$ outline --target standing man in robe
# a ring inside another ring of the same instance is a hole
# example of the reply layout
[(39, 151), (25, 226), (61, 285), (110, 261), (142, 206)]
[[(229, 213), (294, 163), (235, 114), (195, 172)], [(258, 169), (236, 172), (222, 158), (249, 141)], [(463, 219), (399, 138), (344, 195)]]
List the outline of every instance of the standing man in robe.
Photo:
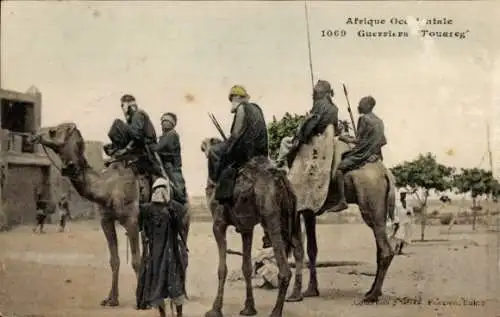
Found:
[(170, 180), (160, 177), (155, 180), (152, 186), (152, 192), (151, 203), (140, 204), (139, 227), (142, 233), (143, 251), (141, 266), (136, 291), (136, 308), (142, 310), (157, 306), (161, 317), (166, 317), (165, 306), (165, 300), (170, 299), (171, 308), (176, 307), (176, 317), (183, 317), (183, 307), (186, 297), (186, 271), (188, 264), (188, 252), (183, 230), (183, 220), (187, 211), (183, 205), (172, 199)]
[(228, 98), (231, 103), (231, 111), (234, 115), (230, 136), (223, 144), (220, 150), (220, 158), (215, 173), (215, 178), (218, 182), (215, 192), (215, 198), (221, 203), (231, 203), (233, 198), (233, 191), (237, 174), (237, 170), (254, 157), (259, 156), (263, 156), (268, 157), (268, 137), (267, 128), (263, 113), (261, 109), (257, 104), (249, 102), (250, 97), (243, 86), (235, 85), (230, 90)]
[(60, 199), (57, 206), (59, 211), (60, 216), (59, 227), (59, 232), (64, 232), (66, 225), (67, 221), (70, 217), (69, 203), (68, 200), (67, 195), (63, 195)]
[(162, 135), (159, 139), (158, 143), (152, 147), (153, 151), (156, 151), (161, 159), (164, 169), (168, 176), (174, 184), (174, 199), (183, 204), (188, 201), (185, 182), (182, 171), (182, 167), (181, 146), (179, 136), (175, 129), (177, 122), (177, 117), (174, 113), (168, 112), (161, 116)]
[(338, 139), (347, 143), (354, 143), (354, 148), (343, 155), (335, 176), (340, 196), (339, 203), (328, 211), (331, 212), (339, 212), (348, 208), (348, 205), (345, 197), (344, 174), (348, 172), (361, 167), (367, 163), (374, 162), (378, 160), (383, 160), (381, 149), (387, 143), (384, 131), (384, 124), (382, 120), (372, 112), (376, 102), (372, 96), (366, 96), (361, 99), (358, 106), (358, 111), (360, 115), (358, 122), (358, 129), (356, 137), (342, 136)]

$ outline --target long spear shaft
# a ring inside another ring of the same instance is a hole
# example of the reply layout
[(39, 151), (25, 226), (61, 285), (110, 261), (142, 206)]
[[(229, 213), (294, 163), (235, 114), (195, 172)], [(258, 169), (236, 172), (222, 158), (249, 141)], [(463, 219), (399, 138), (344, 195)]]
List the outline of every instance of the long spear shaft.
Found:
[(346, 87), (344, 83), (341, 85), (343, 85), (344, 95), (345, 95), (348, 106), (348, 110), (350, 117), (353, 129), (355, 136), (357, 136), (357, 130), (351, 108), (350, 103), (348, 96), (347, 88)]
[(305, 15), (306, 20), (307, 36), (308, 47), (309, 61), (309, 65), (311, 80), (312, 87), (314, 90), (314, 77), (313, 73), (312, 56), (311, 48), (310, 33), (309, 24), (308, 11), (307, 2), (306, 0), (304, 1)]

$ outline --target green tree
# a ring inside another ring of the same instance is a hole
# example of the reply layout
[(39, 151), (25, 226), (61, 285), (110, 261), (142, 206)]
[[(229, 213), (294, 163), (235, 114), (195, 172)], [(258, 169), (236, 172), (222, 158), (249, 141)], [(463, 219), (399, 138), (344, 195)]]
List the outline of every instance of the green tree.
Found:
[(464, 194), (466, 193), (470, 193), (472, 200), (472, 205), (473, 217), (472, 228), (475, 230), (477, 215), (477, 211), (482, 209), (481, 204), (481, 198), (484, 196), (495, 196), (498, 186), (498, 181), (493, 178), (492, 172), (477, 168), (462, 168), (459, 173), (456, 173), (453, 178), (453, 184), (458, 193)]
[(299, 125), (303, 123), (305, 119), (305, 115), (291, 114), (286, 112), (284, 116), (278, 121), (273, 115), (273, 120), (268, 125), (268, 131), (269, 147), (270, 157), (274, 160), (277, 158), (281, 142), (282, 139), (287, 136), (294, 136), (299, 126)]
[(421, 208), (421, 241), (424, 241), (427, 218), (427, 204), (428, 198), (431, 192), (440, 193), (452, 189), (453, 185), (453, 177), (454, 169), (446, 166), (437, 162), (435, 156), (430, 153), (422, 154), (412, 161), (406, 161), (390, 169), (396, 178), (396, 188), (404, 188), (417, 199)]

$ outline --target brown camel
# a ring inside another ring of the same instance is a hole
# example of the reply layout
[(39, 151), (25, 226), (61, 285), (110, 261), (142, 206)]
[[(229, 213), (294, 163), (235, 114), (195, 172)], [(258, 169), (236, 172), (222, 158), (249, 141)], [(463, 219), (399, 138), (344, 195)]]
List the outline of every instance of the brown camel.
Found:
[[(63, 175), (68, 177), (76, 190), (83, 197), (98, 204), (101, 208), (101, 226), (106, 238), (110, 254), (110, 264), (112, 272), (112, 280), (111, 287), (108, 297), (101, 301), (101, 306), (119, 306), (118, 282), (120, 262), (115, 222), (120, 223), (125, 229), (130, 243), (132, 266), (136, 274), (138, 274), (141, 257), (139, 251), (139, 231), (138, 226), (139, 202), (148, 200), (150, 188), (145, 177), (137, 174), (133, 168), (127, 165), (125, 160), (115, 161), (102, 171), (98, 173), (90, 167), (84, 155), (84, 140), (75, 123), (63, 123), (56, 126), (43, 128), (34, 136), (32, 141), (52, 149), (60, 158), (62, 165), (61, 171)], [(185, 223), (185, 238), (189, 229), (189, 212), (187, 212)]]
[[(386, 230), (386, 222), (388, 218), (394, 219), (395, 195), (394, 179), (390, 171), (384, 167), (381, 162), (369, 163), (358, 169), (348, 172), (345, 176), (345, 194), (348, 204), (357, 204), (364, 222), (372, 229), (375, 238), (377, 266), (376, 276), (370, 289), (365, 295), (363, 300), (367, 302), (376, 302), (382, 294), (382, 287), (387, 272), (394, 255), (394, 251), (390, 245)], [(316, 267), (316, 263), (318, 250), (316, 232), (316, 210), (309, 210), (299, 210), (304, 219), (306, 234), (310, 276), (308, 287), (302, 295), (299, 288), (294, 289), (294, 293), (290, 296), (289, 301), (300, 300), (304, 297), (315, 297), (319, 296)], [(330, 181), (326, 199), (319, 211), (327, 210), (334, 206), (339, 199), (335, 181)], [(302, 193), (302, 195), (309, 195), (312, 193)]]
[(271, 242), (279, 269), (279, 288), (276, 302), (270, 317), (281, 317), (285, 300), (286, 293), (291, 279), (291, 271), (287, 260), (290, 253), (293, 248), (296, 267), (296, 275), (295, 288), (301, 289), (303, 258), (304, 254), (301, 238), (300, 217), (295, 208), (295, 196), (289, 182), (284, 173), (274, 168), (267, 157), (256, 157), (252, 159), (239, 171), (234, 190), (234, 205), (230, 210), (225, 208), (214, 199), (215, 183), (210, 177), (210, 171), (214, 169), (211, 157), (216, 156), (222, 141), (213, 137), (202, 141), (201, 149), (207, 157), (209, 173), (206, 190), (206, 199), (213, 218), (213, 231), (219, 253), (217, 294), (211, 310), (206, 313), (205, 317), (223, 317), (222, 312), (224, 289), (227, 273), (226, 256), (227, 252), (226, 231), (228, 226), (233, 225), (241, 235), (243, 252), (242, 271), (246, 286), (246, 298), (243, 310), (240, 311), (240, 315), (251, 316), (258, 314), (255, 308), (251, 279), (252, 271), (251, 252), (254, 226), (260, 223)]

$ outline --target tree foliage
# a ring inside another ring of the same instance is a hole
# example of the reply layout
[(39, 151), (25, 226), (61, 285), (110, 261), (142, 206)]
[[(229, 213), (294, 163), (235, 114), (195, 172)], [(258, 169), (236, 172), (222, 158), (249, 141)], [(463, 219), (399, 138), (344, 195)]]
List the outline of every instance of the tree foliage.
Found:
[(477, 211), (481, 209), (480, 198), (485, 195), (488, 196), (495, 196), (498, 189), (499, 183), (493, 176), (492, 172), (477, 168), (462, 168), (460, 172), (454, 175), (454, 187), (458, 193), (470, 193), (472, 200), (472, 206), (473, 216), (472, 227), (474, 231), (476, 227)]
[(268, 124), (268, 136), (270, 157), (273, 159), (276, 159), (278, 154), (281, 142), (282, 139), (287, 136), (294, 136), (299, 126), (299, 125), (303, 123), (305, 119), (305, 115), (291, 114), (287, 111), (284, 116), (278, 121), (273, 115), (273, 121)]
[(406, 189), (418, 199), (422, 207), (421, 212), (421, 240), (424, 241), (427, 215), (426, 216), (427, 201), (430, 191), (441, 192), (451, 189), (453, 186), (453, 177), (454, 169), (446, 166), (437, 162), (435, 156), (430, 153), (424, 155), (420, 154), (415, 160), (405, 162), (390, 169), (396, 178), (396, 187)]
[(493, 194), (497, 190), (498, 182), (493, 177), (492, 172), (477, 168), (462, 168), (460, 172), (454, 175), (454, 187), (458, 193), (470, 193), (472, 198), (474, 199), (481, 196)]
[(401, 188), (405, 188), (412, 193), (417, 195), (417, 198), (423, 203), (427, 202), (421, 200), (425, 197), (419, 197), (419, 192), (423, 193), (428, 195), (431, 191), (442, 192), (453, 188), (453, 178), (454, 168), (448, 167), (437, 162), (435, 156), (430, 153), (424, 154), (426, 155), (420, 154), (414, 161), (407, 161), (401, 164), (394, 166), (391, 170), (396, 179), (396, 187)]

